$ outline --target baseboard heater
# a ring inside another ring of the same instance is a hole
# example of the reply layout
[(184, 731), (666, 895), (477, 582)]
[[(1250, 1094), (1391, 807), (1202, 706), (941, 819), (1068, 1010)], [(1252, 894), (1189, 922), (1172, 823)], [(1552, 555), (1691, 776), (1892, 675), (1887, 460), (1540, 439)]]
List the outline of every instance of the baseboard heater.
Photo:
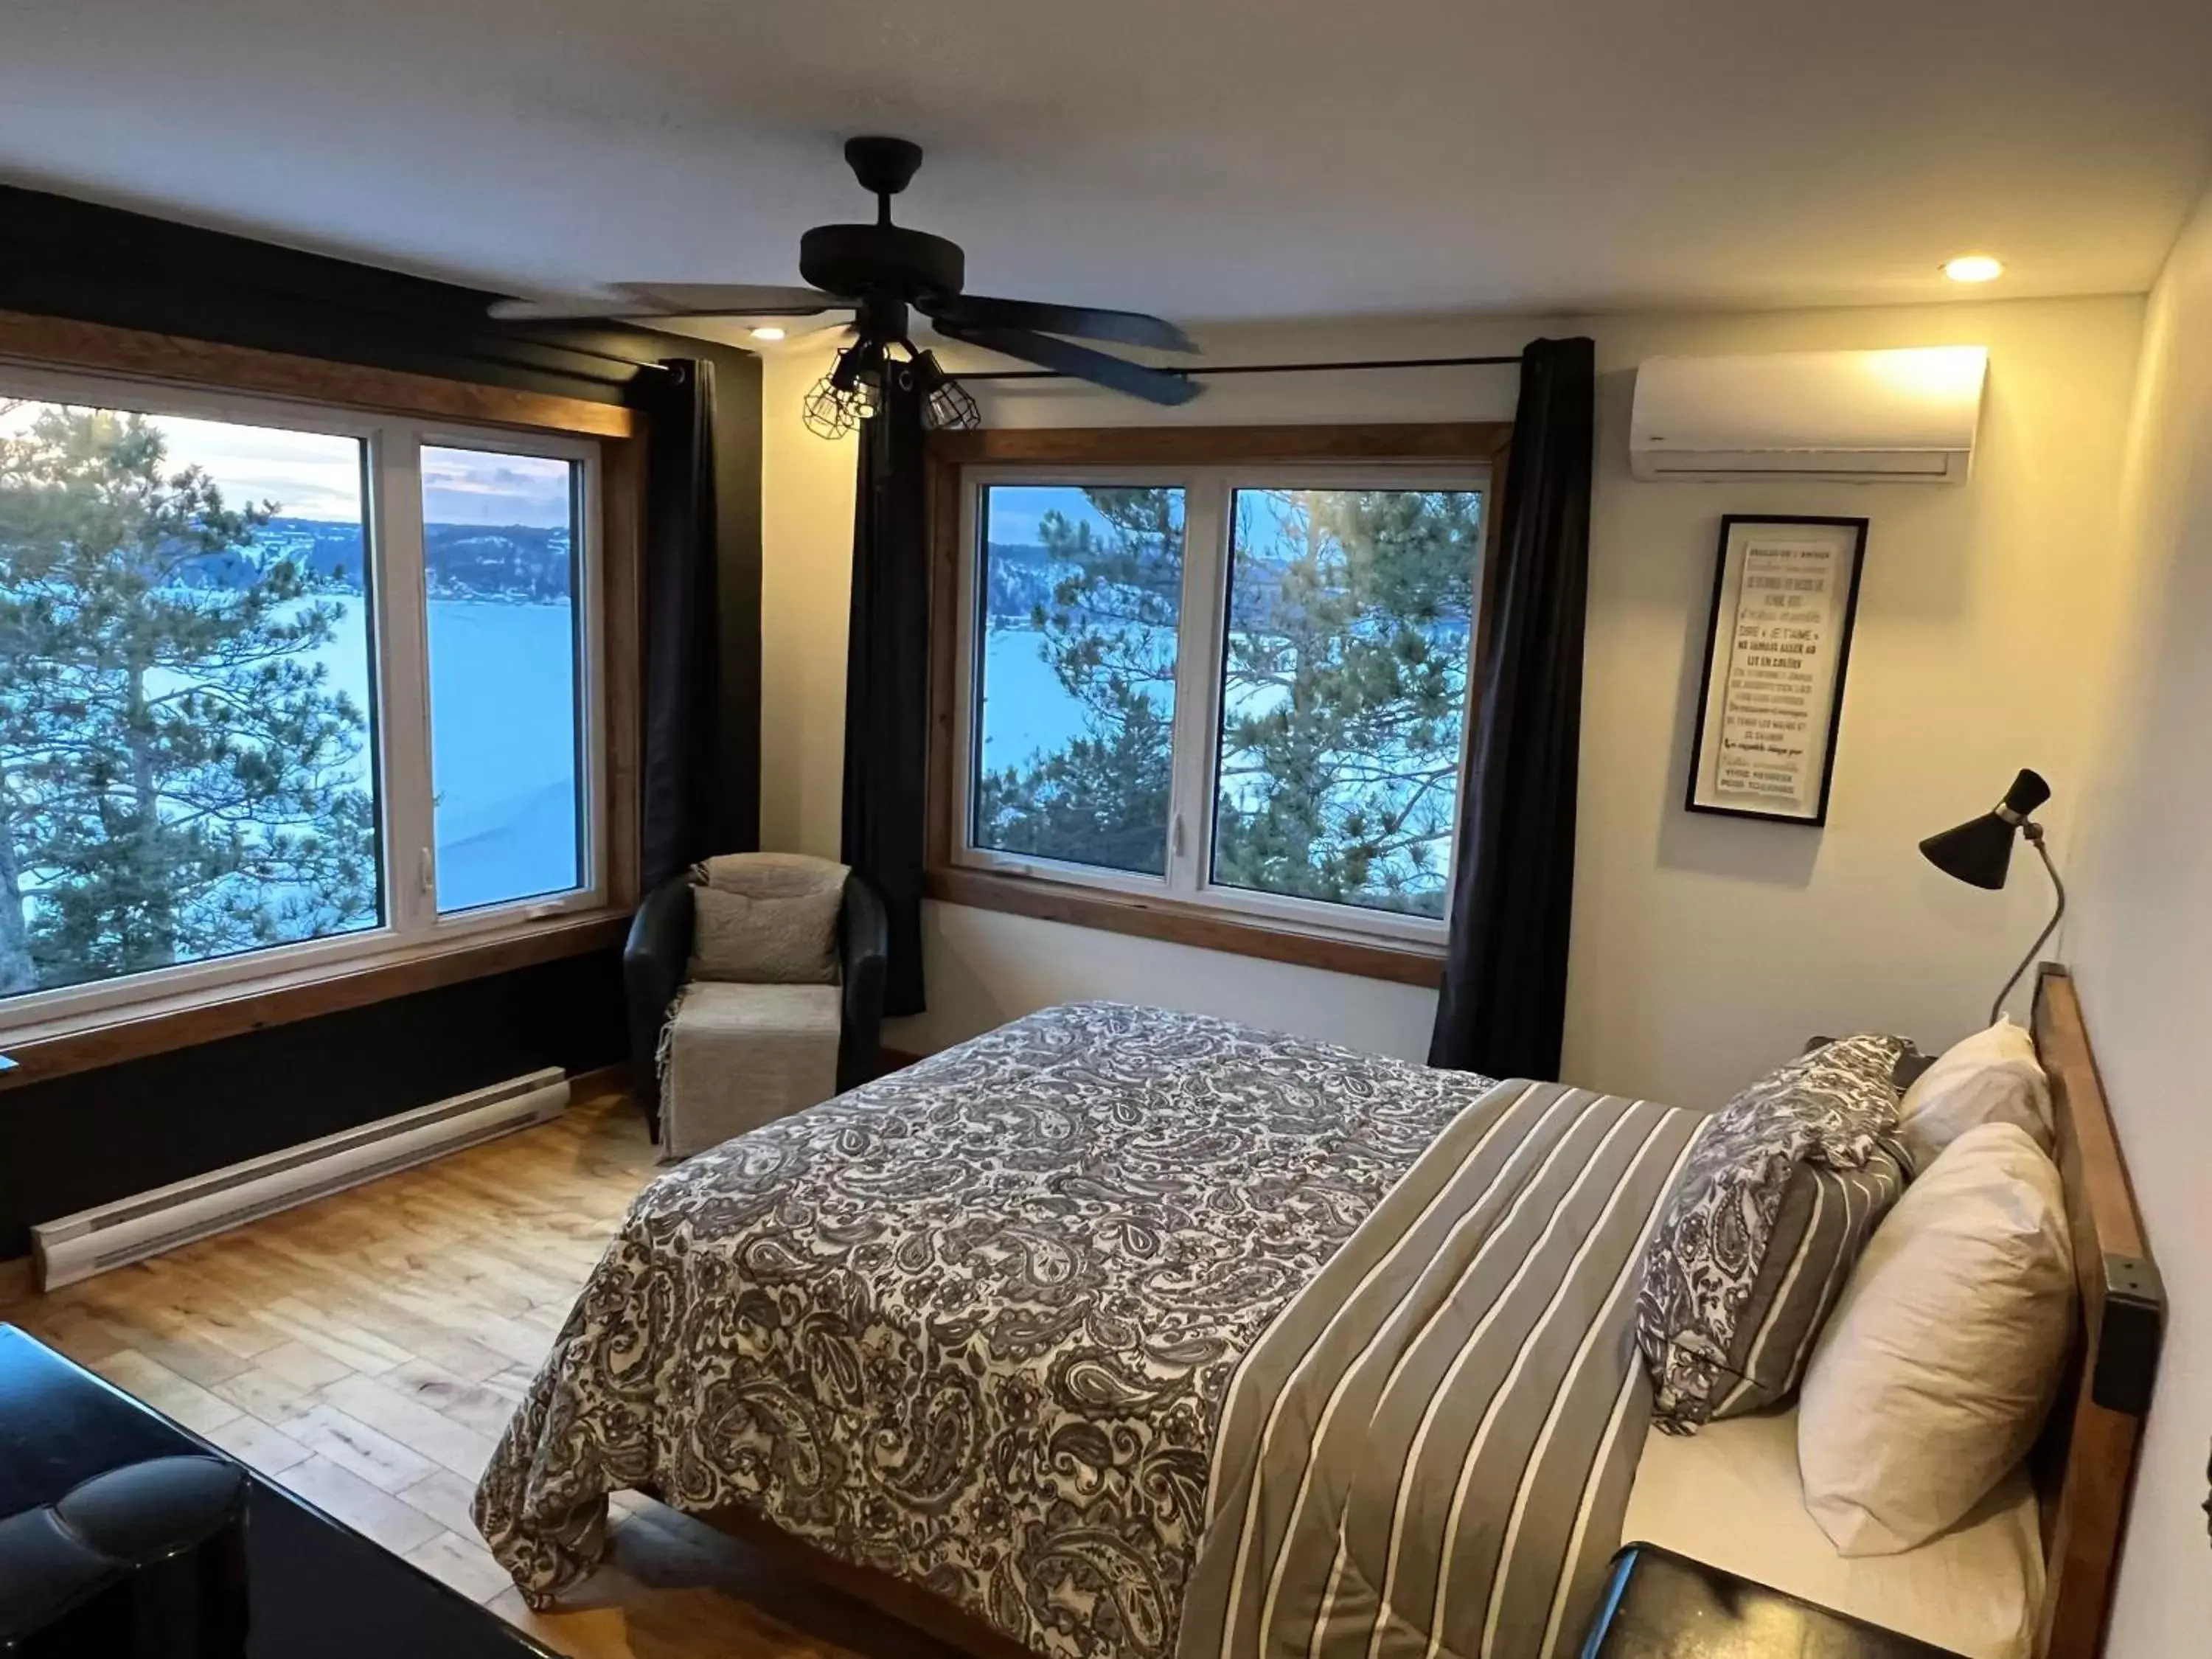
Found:
[(559, 1115), (568, 1103), (568, 1083), (562, 1070), (548, 1068), (33, 1227), (31, 1234), (41, 1289), (48, 1291), (401, 1170)]

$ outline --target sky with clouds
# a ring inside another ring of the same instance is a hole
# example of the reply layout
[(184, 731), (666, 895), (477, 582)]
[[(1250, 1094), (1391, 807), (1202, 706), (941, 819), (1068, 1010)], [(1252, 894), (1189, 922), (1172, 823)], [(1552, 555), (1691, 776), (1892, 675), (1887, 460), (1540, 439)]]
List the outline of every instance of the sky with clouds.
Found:
[[(351, 437), (164, 416), (149, 417), (166, 438), (173, 466), (199, 465), (216, 481), (230, 503), (274, 501), (280, 516), (357, 523), (362, 516), (362, 442)], [(558, 459), (426, 446), (422, 457), (425, 520), (433, 524), (559, 527), (570, 522), (570, 462)], [(21, 431), (43, 405), (27, 403), (0, 416), (0, 433)]]
[(1073, 525), (1089, 525), (1096, 536), (1109, 537), (1111, 523), (1091, 505), (1080, 486), (1002, 484), (991, 486), (988, 492), (987, 538), (988, 543), (1014, 545), (1041, 545), (1041, 521), (1047, 514), (1056, 512)]

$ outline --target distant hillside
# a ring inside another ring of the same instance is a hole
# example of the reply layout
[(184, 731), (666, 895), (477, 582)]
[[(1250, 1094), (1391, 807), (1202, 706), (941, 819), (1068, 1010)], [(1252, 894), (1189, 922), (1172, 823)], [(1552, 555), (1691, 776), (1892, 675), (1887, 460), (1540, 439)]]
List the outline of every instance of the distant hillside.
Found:
[[(570, 586), (570, 536), (567, 527), (491, 526), (431, 524), (425, 526), (425, 555), (429, 592), (440, 597), (510, 599), (542, 601), (568, 598)], [(363, 553), (359, 525), (277, 517), (262, 529), (252, 545), (220, 560), (194, 561), (191, 580), (201, 586), (240, 587), (276, 560), (290, 559), (349, 591), (362, 592)]]
[(993, 542), (988, 547), (986, 565), (988, 574), (985, 613), (995, 620), (1026, 623), (1035, 607), (1049, 605), (1055, 575), (1073, 574), (1066, 570), (1054, 573), (1048, 551), (1042, 546)]
[[(1026, 625), (1037, 608), (1053, 609), (1053, 592), (1059, 583), (1080, 574), (1080, 566), (1073, 560), (1055, 559), (1048, 549), (1035, 544), (993, 542), (988, 545), (986, 616), (1002, 624)], [(1248, 556), (1239, 557), (1236, 584), (1235, 609), (1238, 626), (1261, 626), (1279, 610), (1284, 567), (1278, 562)], [(1163, 592), (1179, 586), (1180, 578), (1163, 570)]]
[[(1054, 557), (1049, 550), (1037, 544), (992, 542), (988, 548), (988, 587), (985, 607), (986, 615), (998, 622), (1025, 626), (1037, 607), (1053, 609), (1054, 588), (1062, 581), (1079, 577), (1083, 569), (1078, 561)], [(1179, 578), (1163, 573), (1163, 592), (1179, 586)]]
[(458, 597), (496, 596), (548, 600), (568, 597), (571, 584), (570, 536), (568, 528), (492, 527), (432, 524), (425, 526), (426, 561), (431, 592)]

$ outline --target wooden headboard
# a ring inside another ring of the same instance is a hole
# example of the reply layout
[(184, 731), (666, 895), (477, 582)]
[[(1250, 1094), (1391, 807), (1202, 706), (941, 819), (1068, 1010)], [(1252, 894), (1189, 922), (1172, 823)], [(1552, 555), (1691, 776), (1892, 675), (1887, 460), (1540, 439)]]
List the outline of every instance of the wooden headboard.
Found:
[(2033, 1037), (2051, 1089), (2057, 1142), (2080, 1289), (2081, 1330), (2068, 1375), (2035, 1457), (2048, 1574), (2035, 1650), (2039, 1659), (2094, 1659), (2101, 1649), (2124, 1526), (2140, 1431), (2154, 1380), (2163, 1323), (2164, 1293), (2149, 1252), (2070, 975), (2063, 966), (2045, 963), (2039, 974), (2033, 1014)]

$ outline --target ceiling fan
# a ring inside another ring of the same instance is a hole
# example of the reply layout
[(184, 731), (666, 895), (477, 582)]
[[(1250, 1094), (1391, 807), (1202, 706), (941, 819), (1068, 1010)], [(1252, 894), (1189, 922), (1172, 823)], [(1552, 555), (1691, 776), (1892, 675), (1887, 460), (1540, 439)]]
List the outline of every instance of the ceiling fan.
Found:
[(1179, 404), (1199, 394), (1200, 386), (1184, 374), (1144, 366), (1075, 342), (1091, 340), (1189, 353), (1197, 349), (1171, 322), (1141, 313), (966, 295), (964, 251), (949, 240), (891, 223), (890, 198), (904, 190), (922, 162), (922, 149), (905, 139), (863, 136), (847, 141), (843, 155), (861, 185), (878, 198), (874, 224), (830, 224), (810, 228), (800, 239), (799, 270), (808, 286), (625, 283), (611, 284), (615, 302), (502, 300), (491, 306), (491, 315), (505, 319), (811, 316), (850, 310), (855, 338), (807, 399), (806, 424), (826, 437), (839, 435), (875, 411), (888, 377), (906, 376), (922, 392), (927, 417), (937, 426), (972, 426), (979, 422), (973, 400), (927, 351), (909, 340), (909, 309), (921, 313), (940, 335), (1159, 404)]

